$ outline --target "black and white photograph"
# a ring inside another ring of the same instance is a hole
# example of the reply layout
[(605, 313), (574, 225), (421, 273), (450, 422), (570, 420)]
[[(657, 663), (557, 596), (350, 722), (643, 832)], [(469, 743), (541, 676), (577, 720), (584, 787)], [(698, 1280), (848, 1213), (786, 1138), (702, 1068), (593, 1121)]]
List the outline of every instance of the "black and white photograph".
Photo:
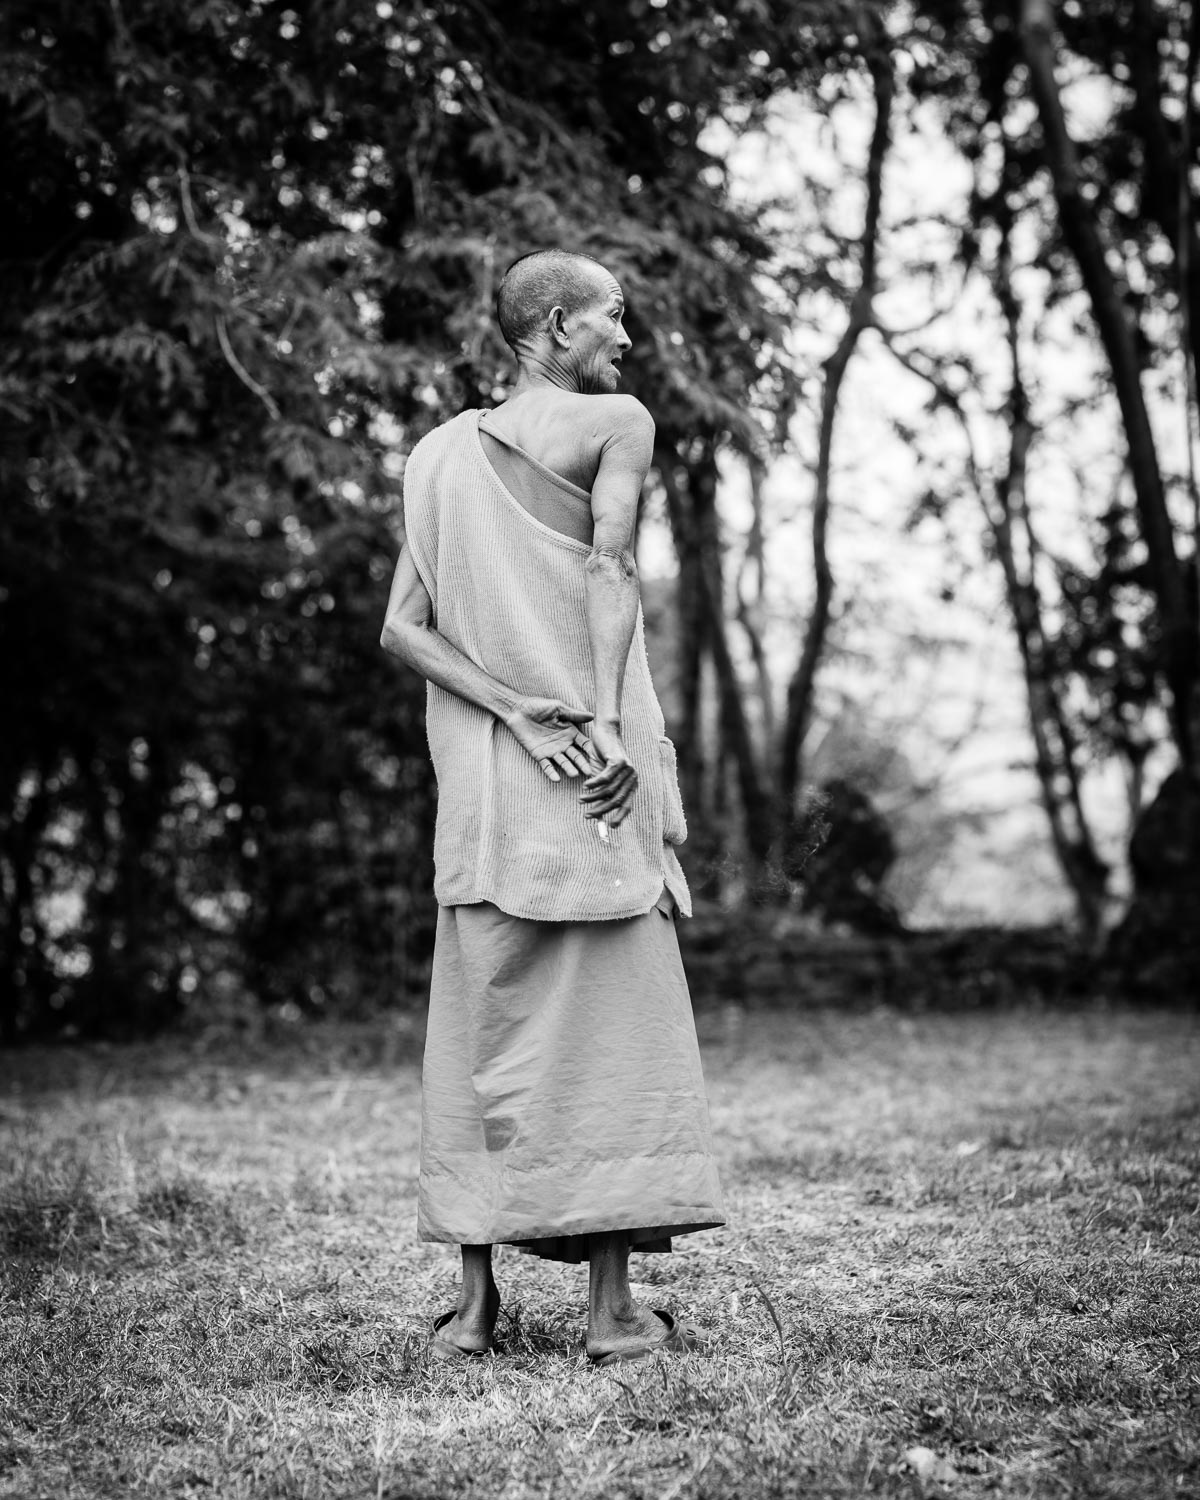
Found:
[(0, 1500), (1200, 1500), (1200, 0), (4, 0), (0, 30)]

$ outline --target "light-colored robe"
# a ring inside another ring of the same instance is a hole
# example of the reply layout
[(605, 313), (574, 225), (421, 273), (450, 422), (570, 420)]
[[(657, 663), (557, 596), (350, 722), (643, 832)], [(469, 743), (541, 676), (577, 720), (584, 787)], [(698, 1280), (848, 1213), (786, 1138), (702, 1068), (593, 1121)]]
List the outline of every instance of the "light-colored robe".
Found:
[[(509, 1242), (559, 1260), (584, 1258), (589, 1234), (626, 1229), (636, 1249), (670, 1249), (670, 1236), (723, 1223), (697, 1039), (675, 929), (676, 911), (690, 912), (690, 897), (672, 846), (687, 836), (671, 747), (649, 677), (640, 615), (622, 697), (622, 734), (641, 779), (628, 818), (603, 841), (578, 805), (578, 782), (551, 783), (497, 719), (431, 684), (428, 701), (429, 736), (439, 787), (435, 890), (439, 912), (424, 1066), (418, 1230), (422, 1239), (475, 1244)], [(496, 474), (479, 441), (479, 413), (469, 412), (440, 428), (414, 450), (405, 474), (405, 533), (443, 635), (490, 674), (521, 692), (586, 706), (595, 699), (583, 604), (586, 546), (536, 520)], [(527, 456), (531, 483), (555, 486), (576, 503), (587, 495)]]

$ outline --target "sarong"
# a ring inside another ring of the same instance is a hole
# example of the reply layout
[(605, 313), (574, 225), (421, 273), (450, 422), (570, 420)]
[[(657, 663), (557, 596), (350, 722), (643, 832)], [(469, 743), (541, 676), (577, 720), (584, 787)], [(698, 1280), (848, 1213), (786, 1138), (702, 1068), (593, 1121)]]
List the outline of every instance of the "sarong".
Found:
[(639, 1250), (670, 1250), (670, 1237), (724, 1223), (724, 1209), (713, 1153), (699, 1050), (669, 894), (656, 907), (637, 918), (581, 923), (537, 921), (509, 916), (489, 903), (440, 908), (424, 1061), (418, 1231), (421, 1239), (471, 1244), (513, 1243), (547, 1258), (576, 1262), (587, 1257), (587, 1235), (624, 1229)]

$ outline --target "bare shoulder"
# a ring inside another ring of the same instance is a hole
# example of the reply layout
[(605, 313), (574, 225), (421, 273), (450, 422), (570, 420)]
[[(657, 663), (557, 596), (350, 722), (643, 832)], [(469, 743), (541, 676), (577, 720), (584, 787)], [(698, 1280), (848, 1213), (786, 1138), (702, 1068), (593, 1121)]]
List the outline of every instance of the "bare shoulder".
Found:
[(625, 394), (589, 394), (541, 390), (517, 396), (500, 409), (495, 422), (529, 453), (559, 475), (590, 492), (600, 470), (639, 470), (644, 474), (652, 460), (655, 425), (647, 408), (633, 396)]
[(592, 414), (593, 421), (605, 439), (630, 437), (641, 440), (648, 434), (652, 440), (655, 429), (653, 418), (642, 402), (632, 395), (624, 394), (606, 394), (582, 398), (595, 409)]
[(652, 462), (655, 425), (650, 413), (640, 401), (630, 394), (572, 394), (566, 397), (566, 410), (578, 460), (589, 476), (583, 486), (591, 489), (593, 478), (600, 469), (646, 471)]
[(587, 428), (589, 443), (600, 464), (645, 470), (652, 460), (655, 431), (655, 424), (649, 411), (637, 398), (626, 394), (588, 395), (581, 398), (591, 409), (587, 414)]

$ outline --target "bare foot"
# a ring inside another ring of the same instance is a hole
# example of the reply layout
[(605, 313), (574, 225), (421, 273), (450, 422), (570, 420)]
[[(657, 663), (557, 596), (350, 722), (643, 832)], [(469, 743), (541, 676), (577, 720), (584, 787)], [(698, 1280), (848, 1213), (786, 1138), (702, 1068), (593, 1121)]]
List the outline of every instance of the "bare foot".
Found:
[(500, 1305), (500, 1295), (494, 1280), (489, 1276), (485, 1298), (482, 1302), (459, 1307), (448, 1321), (435, 1327), (435, 1339), (465, 1353), (484, 1353), (491, 1349)]
[(601, 1308), (589, 1317), (586, 1339), (586, 1350), (589, 1358), (596, 1360), (609, 1355), (626, 1351), (646, 1352), (653, 1345), (665, 1343), (670, 1339), (673, 1324), (665, 1320), (663, 1316), (642, 1304), (631, 1301), (622, 1309)]

